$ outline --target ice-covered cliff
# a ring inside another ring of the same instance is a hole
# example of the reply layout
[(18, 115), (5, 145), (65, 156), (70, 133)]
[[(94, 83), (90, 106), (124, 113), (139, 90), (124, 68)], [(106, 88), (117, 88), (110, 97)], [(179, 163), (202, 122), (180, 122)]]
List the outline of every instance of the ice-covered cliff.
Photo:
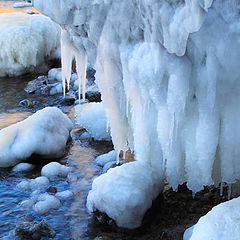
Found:
[[(80, 60), (83, 73), (86, 57), (94, 65), (97, 71), (97, 80), (101, 90), (115, 148), (117, 151), (130, 149), (134, 151), (136, 160), (151, 167), (161, 175), (165, 172), (170, 185), (175, 189), (183, 182), (187, 182), (187, 186), (194, 192), (201, 190), (206, 185), (217, 184), (224, 182), (231, 184), (240, 178), (240, 111), (239, 107), (240, 103), (240, 17), (239, 13), (240, 5), (240, 0), (105, 0), (79, 1), (69, 0), (65, 1), (57, 0), (34, 0), (35, 6), (62, 25), (64, 38), (62, 42), (81, 54)], [(62, 55), (63, 62), (67, 60), (67, 54)]]

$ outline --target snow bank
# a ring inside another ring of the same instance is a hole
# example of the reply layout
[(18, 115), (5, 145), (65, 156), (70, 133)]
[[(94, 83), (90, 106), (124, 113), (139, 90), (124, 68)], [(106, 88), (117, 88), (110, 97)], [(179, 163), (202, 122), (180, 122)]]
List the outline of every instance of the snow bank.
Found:
[(68, 137), (73, 125), (69, 118), (59, 109), (55, 107), (47, 107), (37, 112), (23, 121), (0, 130), (0, 167), (6, 167), (13, 166), (29, 157), (33, 154), (37, 154), (49, 158), (56, 158), (61, 157), (64, 153), (65, 148)]
[(60, 27), (47, 17), (40, 15), (32, 15), (21, 13), (7, 13), (0, 15), (0, 33), (1, 31), (0, 40), (0, 77), (7, 76), (17, 76), (32, 71), (38, 66), (42, 65), (46, 60), (54, 56), (56, 50), (60, 45)]
[(158, 173), (150, 167), (139, 162), (131, 162), (118, 167), (108, 170), (108, 172), (100, 176), (93, 181), (92, 189), (87, 198), (87, 207), (90, 212), (97, 210), (104, 212), (110, 217), (115, 220), (119, 227), (132, 228), (140, 227), (145, 211), (150, 208), (154, 199), (155, 199), (162, 189), (163, 185), (161, 184), (161, 180)]
[(43, 167), (41, 171), (41, 175), (49, 178), (64, 177), (64, 178), (67, 177), (68, 173), (70, 172), (70, 168), (60, 164), (61, 163), (55, 162), (51, 162)]
[(20, 163), (16, 165), (12, 170), (14, 172), (27, 172), (32, 170), (35, 166), (33, 164), (25, 163)]
[(240, 223), (239, 225), (240, 219), (240, 197), (235, 199), (234, 199), (218, 205), (215, 207), (198, 221), (196, 225), (191, 229), (192, 234), (188, 234), (189, 230), (186, 231), (184, 235), (184, 240), (201, 240), (205, 239), (218, 240), (225, 240), (227, 239), (236, 240), (240, 239)]
[(87, 130), (92, 137), (96, 140), (110, 140), (111, 138), (110, 134), (107, 130), (107, 123), (103, 103), (89, 103), (85, 104), (80, 104), (75, 107), (75, 116), (76, 122)]

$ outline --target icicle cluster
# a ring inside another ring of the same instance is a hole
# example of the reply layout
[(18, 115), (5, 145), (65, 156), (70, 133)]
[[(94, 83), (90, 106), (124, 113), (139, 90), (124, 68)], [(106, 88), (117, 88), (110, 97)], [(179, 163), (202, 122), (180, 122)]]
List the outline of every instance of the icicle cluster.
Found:
[(85, 101), (86, 83), (87, 58), (87, 54), (86, 54), (85, 50), (81, 49), (80, 50), (76, 48), (69, 34), (66, 30), (62, 29), (61, 32), (61, 55), (62, 73), (62, 77), (63, 93), (65, 97), (66, 85), (67, 82), (67, 90), (69, 90), (70, 82), (72, 71), (72, 64), (73, 56), (75, 57), (76, 65), (76, 70), (78, 75), (79, 89), (79, 101), (81, 98), (81, 93), (83, 101)]
[[(161, 173), (165, 171), (169, 183), (175, 190), (179, 184), (186, 182), (189, 188), (195, 192), (201, 190), (203, 186), (223, 182), (230, 184), (240, 178), (240, 108), (240, 20), (240, 2), (236, 0), (181, 0), (124, 0), (120, 1), (112, 0), (72, 1), (60, 1), (65, 3), (65, 9), (61, 8), (62, 21), (68, 26), (68, 32), (75, 36), (75, 44), (86, 51), (90, 61), (95, 64), (97, 72), (97, 79), (101, 90), (115, 148), (118, 151), (134, 150), (136, 160), (146, 163)], [(49, 14), (49, 6), (58, 0), (36, 0), (35, 5), (44, 6)], [(80, 50), (78, 71), (82, 72), (86, 64), (86, 56)], [(64, 66), (67, 80), (69, 65), (68, 58), (63, 58)], [(53, 13), (49, 15), (59, 21), (59, 14)], [(66, 45), (70, 46), (67, 40)]]

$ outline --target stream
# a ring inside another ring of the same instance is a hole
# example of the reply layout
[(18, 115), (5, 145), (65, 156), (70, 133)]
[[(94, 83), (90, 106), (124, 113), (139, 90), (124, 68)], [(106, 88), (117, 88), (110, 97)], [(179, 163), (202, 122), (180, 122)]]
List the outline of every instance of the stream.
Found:
[[(13, 229), (25, 220), (39, 222), (44, 219), (56, 233), (55, 239), (89, 239), (88, 225), (91, 220), (91, 216), (87, 213), (86, 204), (86, 200), (89, 189), (90, 190), (92, 181), (95, 176), (100, 174), (101, 170), (94, 162), (94, 158), (98, 155), (111, 150), (111, 144), (107, 143), (102, 143), (90, 142), (87, 140), (80, 140), (80, 136), (83, 130), (81, 127), (75, 124), (74, 128), (71, 134), (72, 140), (68, 146), (64, 157), (58, 160), (62, 164), (64, 164), (73, 168), (73, 180), (62, 179), (50, 182), (50, 186), (56, 187), (58, 191), (72, 190), (75, 196), (63, 201), (61, 207), (57, 210), (53, 210), (42, 216), (36, 213), (30, 208), (22, 207), (19, 203), (29, 198), (31, 194), (30, 190), (25, 191), (16, 187), (17, 184), (23, 180), (35, 178), (41, 175), (40, 173), (42, 166), (49, 162), (48, 160), (44, 161), (38, 159), (34, 161), (36, 168), (29, 173), (15, 173), (11, 171), (11, 168), (7, 169), (0, 169), (0, 238), (8, 236), (6, 239), (15, 239), (13, 236)], [(47, 106), (59, 106), (71, 119), (74, 123), (74, 116), (72, 107), (62, 107), (58, 104), (62, 97), (61, 95), (50, 97), (46, 97), (29, 95), (23, 91), (29, 80), (33, 80), (35, 76), (27, 75), (16, 78), (5, 78), (0, 79), (0, 129), (1, 129), (26, 118), (34, 112)], [(34, 108), (30, 110), (18, 105), (20, 101), (26, 98), (36, 102)]]

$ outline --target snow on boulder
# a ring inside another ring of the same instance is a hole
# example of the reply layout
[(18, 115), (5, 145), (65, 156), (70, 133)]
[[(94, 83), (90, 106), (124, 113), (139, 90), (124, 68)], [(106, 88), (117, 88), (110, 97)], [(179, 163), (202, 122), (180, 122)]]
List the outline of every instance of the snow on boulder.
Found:
[(60, 27), (49, 18), (41, 15), (31, 15), (23, 13), (6, 13), (0, 15), (0, 77), (7, 76), (17, 76), (34, 70), (38, 66), (42, 65), (47, 59), (54, 58), (60, 45), (59, 38), (60, 40)]
[(49, 210), (54, 209), (58, 209), (61, 205), (61, 203), (59, 199), (58, 199), (54, 196), (50, 195), (46, 193), (40, 195), (38, 200), (40, 200), (33, 206), (33, 210), (42, 215), (43, 214), (47, 213)]
[(96, 158), (96, 160), (95, 160), (98, 165), (103, 167), (106, 163), (114, 161), (116, 161), (117, 157), (117, 154), (115, 150), (113, 150), (109, 152), (101, 155)]
[(56, 158), (61, 157), (64, 153), (65, 148), (70, 132), (73, 127), (73, 125), (69, 118), (59, 109), (55, 107), (47, 107), (37, 112), (31, 116), (24, 120), (1, 130), (0, 131), (0, 167), (8, 167), (13, 166), (29, 157), (33, 154), (37, 154), (49, 158)]
[(107, 122), (103, 104), (102, 102), (98, 103), (92, 102), (94, 103), (80, 104), (75, 107), (75, 112), (76, 122), (87, 130), (92, 137), (96, 140), (110, 140), (111, 138), (110, 133), (106, 130)]
[(89, 193), (87, 199), (87, 207), (90, 212), (94, 212), (96, 210), (106, 213), (110, 218), (114, 219), (119, 227), (122, 227), (132, 229), (140, 226), (145, 213), (151, 206), (153, 201), (163, 188), (162, 179), (156, 171), (147, 165), (136, 161), (108, 170), (108, 172), (100, 176), (93, 181), (92, 189)]
[(67, 199), (73, 196), (73, 192), (69, 190), (64, 190), (66, 191), (58, 192), (57, 192), (55, 196), (61, 199)]
[(17, 2), (12, 5), (14, 6), (12, 7), (17, 8), (31, 7), (34, 5), (32, 3), (21, 1), (23, 2)]
[(240, 197), (228, 201), (220, 204), (215, 207), (209, 212), (204, 216), (200, 218), (200, 219), (194, 227), (186, 230), (184, 236), (183, 240), (201, 240), (205, 239), (218, 240), (224, 240), (228, 239), (235, 240), (239, 240), (240, 238)]
[(33, 164), (27, 163), (20, 163), (16, 165), (12, 170), (14, 172), (28, 172), (32, 170), (35, 166)]
[(37, 189), (46, 188), (49, 183), (49, 182), (48, 178), (44, 176), (39, 176), (41, 177), (38, 177), (34, 179), (28, 180), (30, 181), (24, 180), (17, 184), (17, 188), (24, 189), (24, 190), (33, 189)]
[(67, 177), (68, 173), (70, 172), (70, 168), (60, 164), (61, 163), (55, 162), (51, 162), (43, 167), (41, 171), (41, 175), (44, 176), (45, 176), (51, 179), (51, 178), (64, 177), (64, 178)]

